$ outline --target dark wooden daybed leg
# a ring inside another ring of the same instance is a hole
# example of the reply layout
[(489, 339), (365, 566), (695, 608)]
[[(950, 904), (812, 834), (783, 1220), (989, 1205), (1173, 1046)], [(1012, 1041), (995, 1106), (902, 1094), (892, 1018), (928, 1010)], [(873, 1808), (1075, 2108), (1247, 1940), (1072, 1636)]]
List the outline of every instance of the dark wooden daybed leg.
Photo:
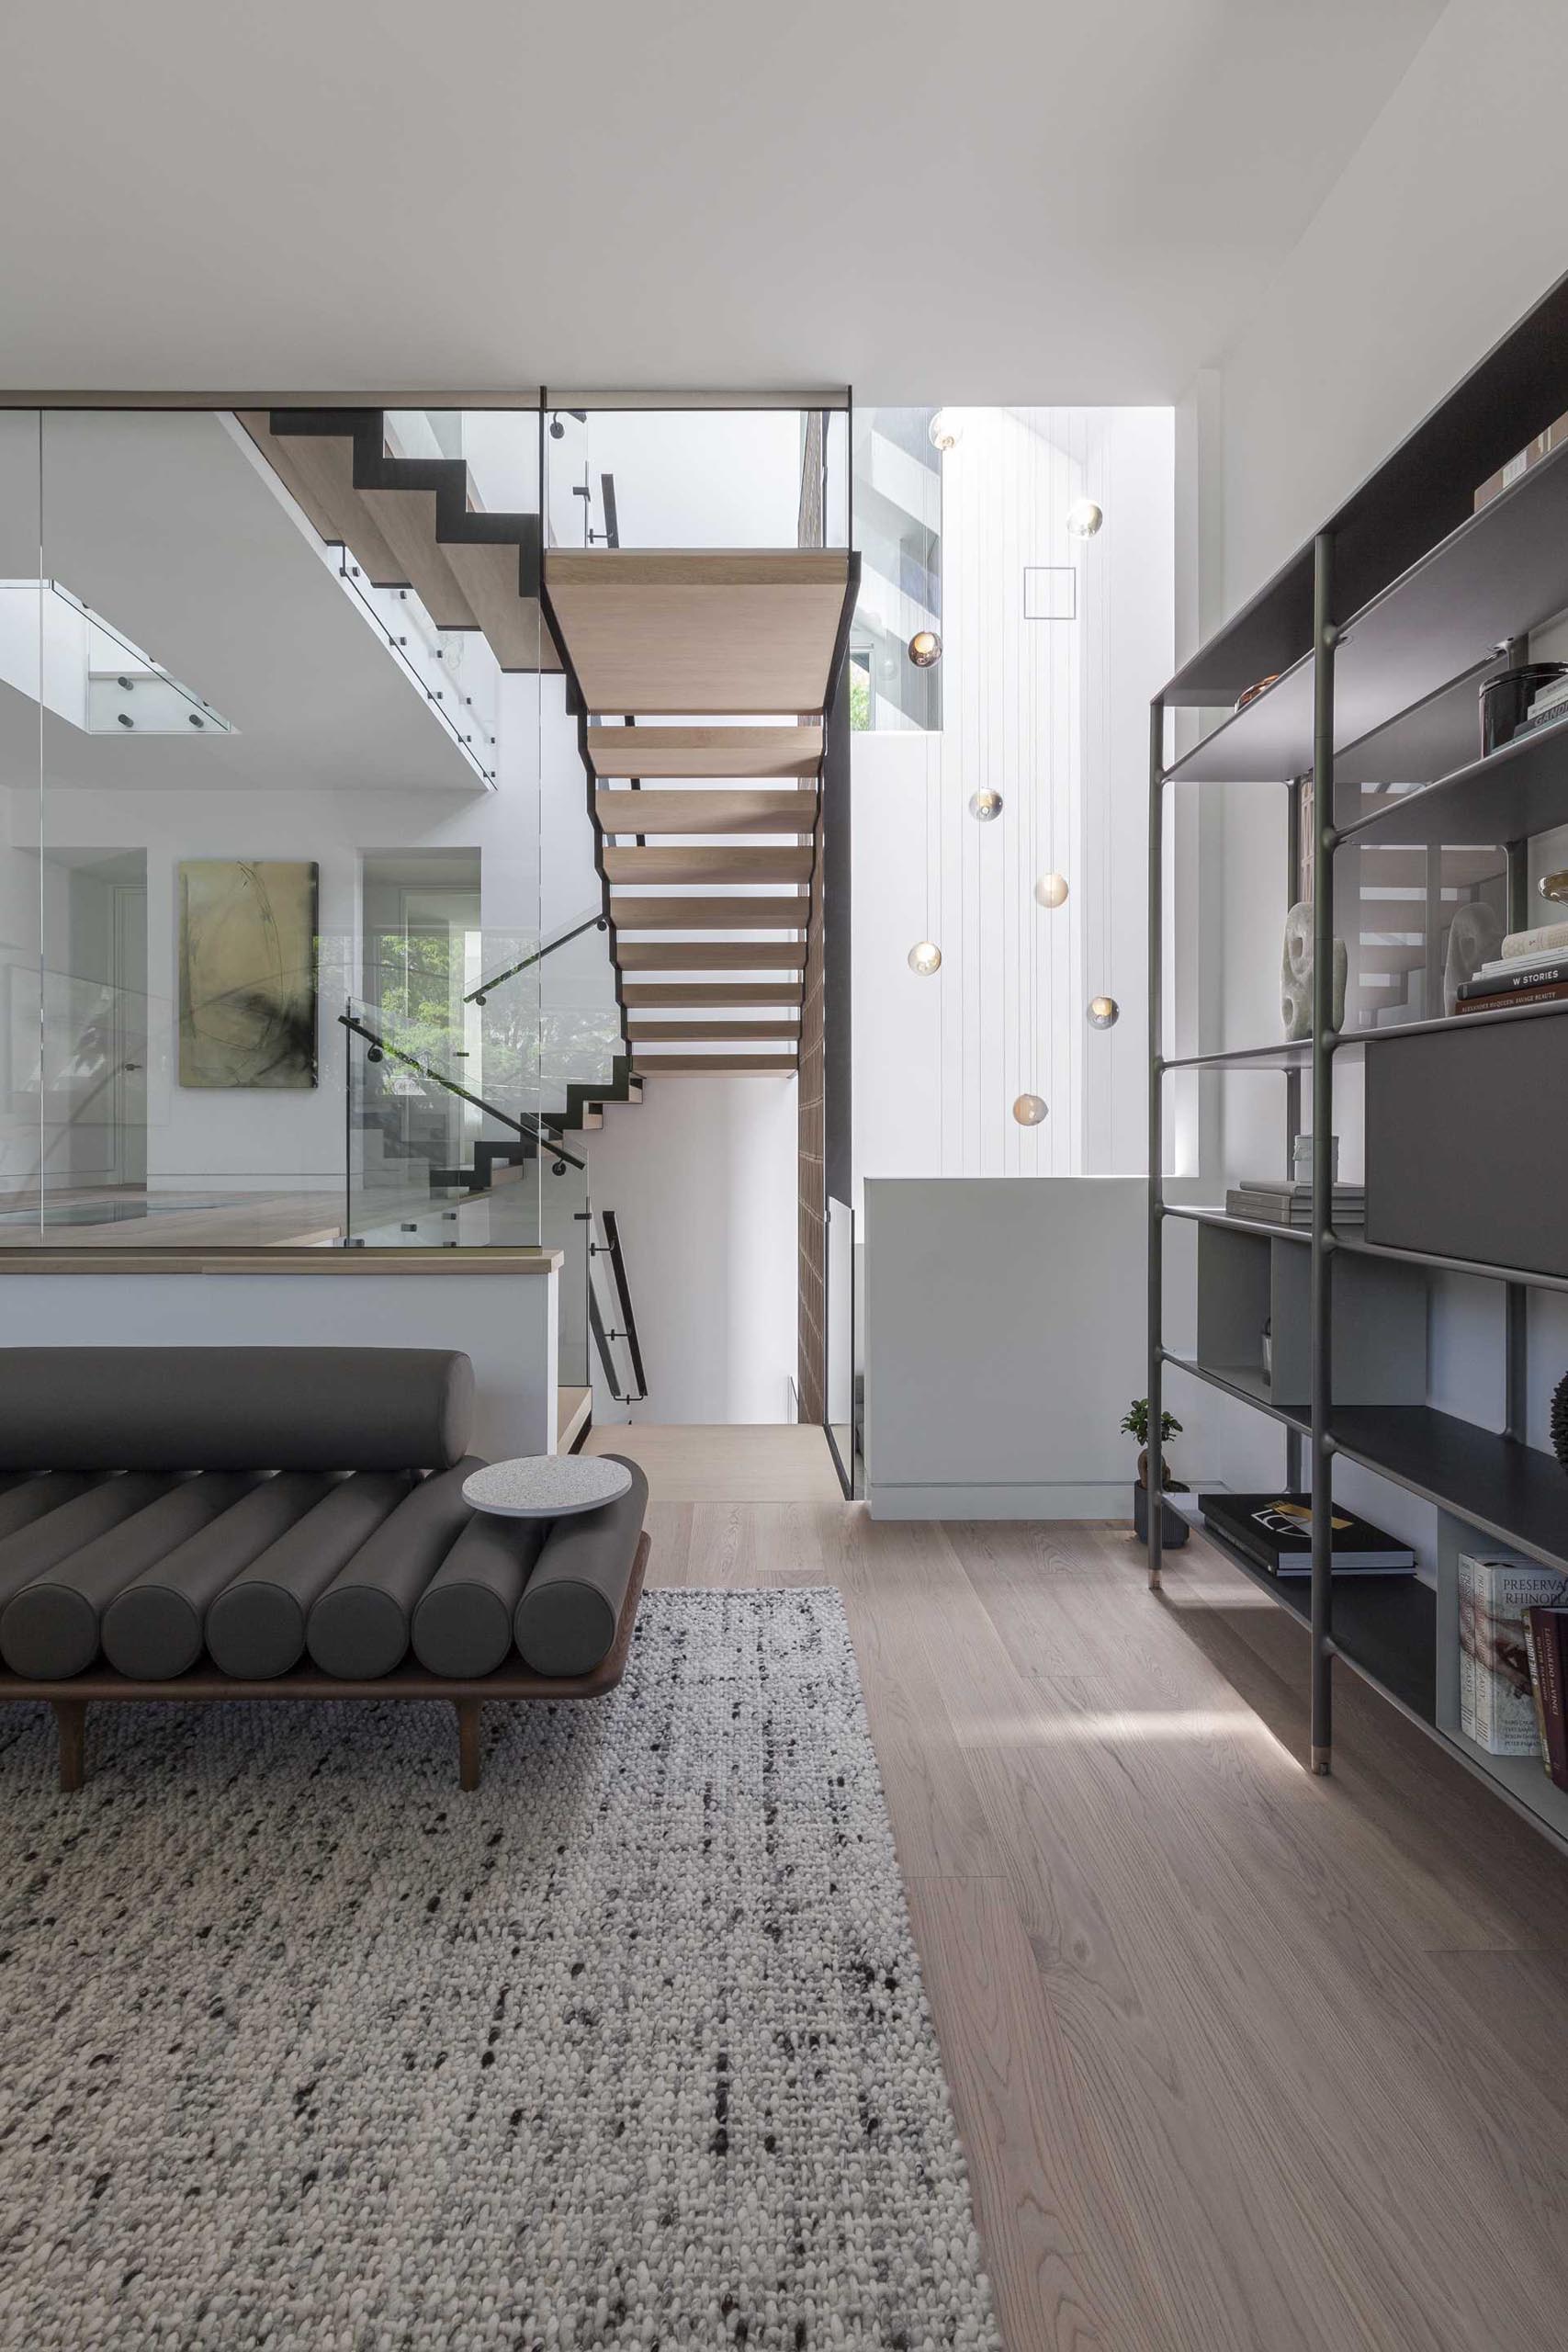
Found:
[(467, 1792), (479, 1789), (481, 1776), (481, 1739), (482, 1701), (471, 1696), (455, 1700), (458, 1728), (460, 1788)]
[(73, 1792), (83, 1788), (86, 1777), (85, 1761), (86, 1701), (57, 1699), (50, 1702), (57, 1723), (59, 1786), (62, 1792)]

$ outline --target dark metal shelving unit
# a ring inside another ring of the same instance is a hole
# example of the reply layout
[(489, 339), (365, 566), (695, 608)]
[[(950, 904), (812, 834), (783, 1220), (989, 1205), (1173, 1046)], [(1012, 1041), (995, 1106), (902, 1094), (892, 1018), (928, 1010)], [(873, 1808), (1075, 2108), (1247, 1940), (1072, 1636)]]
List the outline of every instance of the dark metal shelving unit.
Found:
[[(1568, 449), (1532, 467), (1477, 513), (1472, 490), (1568, 408), (1568, 277), (1430, 414), (1257, 596), (1179, 671), (1150, 706), (1148, 1411), (1157, 1428), (1167, 1368), (1190, 1375), (1284, 1427), (1292, 1483), (1305, 1451), (1314, 1501), (1310, 1577), (1274, 1579), (1221, 1541), (1239, 1570), (1311, 1627), (1311, 1769), (1331, 1770), (1333, 1662), (1337, 1657), (1567, 1851), (1568, 1800), (1530, 1759), (1489, 1757), (1458, 1732), (1440, 1694), (1453, 1640), (1432, 1589), (1416, 1578), (1334, 1577), (1331, 1550), (1333, 1462), (1341, 1455), (1438, 1508), (1443, 1535), (1493, 1539), (1568, 1574), (1568, 1479), (1553, 1458), (1525, 1442), (1526, 1311), (1529, 1289), (1568, 1291), (1568, 1280), (1499, 1262), (1389, 1248), (1332, 1227), (1333, 1072), (1338, 1051), (1451, 1029), (1447, 1020), (1337, 1033), (1332, 1019), (1334, 858), (1344, 845), (1496, 843), (1506, 852), (1511, 927), (1526, 922), (1529, 839), (1568, 820), (1568, 731), (1544, 730), (1477, 758), (1477, 690), (1529, 631), (1568, 608)], [(1168, 785), (1220, 782), (1289, 788), (1294, 810), (1306, 778), (1315, 784), (1310, 856), (1314, 945), (1313, 1029), (1307, 1040), (1163, 1057), (1164, 823)], [(1454, 1272), (1505, 1285), (1506, 1427), (1496, 1432), (1421, 1403), (1352, 1405), (1334, 1396), (1334, 1261), (1422, 1277)], [(1236, 1235), (1294, 1241), (1310, 1250), (1310, 1398), (1282, 1406), (1253, 1367), (1206, 1363), (1168, 1351), (1163, 1340), (1163, 1231), (1168, 1216)], [(1303, 1079), (1309, 1082), (1314, 1155), (1312, 1229), (1294, 1231), (1163, 1198), (1165, 1078), (1177, 1071), (1284, 1072), (1292, 1132), (1301, 1125)], [(1274, 681), (1168, 765), (1167, 711), (1219, 707), (1272, 672)], [(1568, 1004), (1466, 1014), (1463, 1027), (1553, 1018)], [(1148, 1512), (1150, 1587), (1161, 1584), (1162, 1512)], [(1369, 812), (1359, 792), (1367, 783), (1398, 786)]]

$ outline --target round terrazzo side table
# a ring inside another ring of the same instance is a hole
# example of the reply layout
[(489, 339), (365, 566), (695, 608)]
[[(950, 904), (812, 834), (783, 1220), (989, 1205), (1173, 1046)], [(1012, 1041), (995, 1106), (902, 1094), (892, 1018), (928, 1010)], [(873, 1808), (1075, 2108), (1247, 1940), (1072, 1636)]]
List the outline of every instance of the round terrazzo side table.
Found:
[(469, 1475), (463, 1486), (464, 1499), (477, 1510), (502, 1516), (523, 1518), (559, 1518), (596, 1510), (624, 1495), (632, 1485), (631, 1472), (624, 1464), (599, 1457), (577, 1455), (544, 1455), (512, 1459), (491, 1464)]

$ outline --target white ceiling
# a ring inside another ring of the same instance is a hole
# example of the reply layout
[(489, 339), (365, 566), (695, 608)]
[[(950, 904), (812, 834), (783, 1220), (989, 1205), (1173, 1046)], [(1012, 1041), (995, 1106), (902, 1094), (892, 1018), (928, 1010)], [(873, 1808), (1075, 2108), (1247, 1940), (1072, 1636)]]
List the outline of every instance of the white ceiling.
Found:
[[(231, 721), (235, 734), (141, 737), (87, 733), (51, 715), (44, 729), (44, 767), (49, 786), (216, 792), (339, 790), (481, 792), (476, 774), (420, 692), (359, 613), (238, 430), (213, 413), (76, 413), (47, 416), (43, 439), (43, 568)], [(38, 437), (31, 418), (0, 415), (0, 575), (28, 577), (39, 562), (37, 546), (24, 548), (23, 518), (37, 512)], [(38, 777), (39, 752), (39, 705), (12, 687), (0, 684), (0, 778), (13, 784)]]
[(763, 9), (739, 0), (276, 0), (247, 9), (200, 0), (12, 0), (0, 76), (0, 381), (17, 388), (511, 389), (531, 386), (763, 388), (851, 382), (863, 401), (928, 402), (1168, 401), (1222, 350), (1363, 137), (1441, 10), (1441, 0), (815, 0)]

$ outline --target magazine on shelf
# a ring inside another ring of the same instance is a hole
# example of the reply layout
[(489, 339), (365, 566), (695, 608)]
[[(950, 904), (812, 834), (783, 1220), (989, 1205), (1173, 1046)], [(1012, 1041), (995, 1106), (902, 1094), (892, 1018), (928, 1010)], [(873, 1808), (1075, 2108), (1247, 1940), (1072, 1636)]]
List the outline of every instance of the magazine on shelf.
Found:
[[(1266, 1573), (1281, 1577), (1311, 1574), (1312, 1507), (1310, 1494), (1277, 1490), (1270, 1494), (1200, 1494), (1197, 1503), (1205, 1522)], [(1410, 1575), (1417, 1566), (1413, 1549), (1337, 1504), (1331, 1516), (1334, 1574)]]

